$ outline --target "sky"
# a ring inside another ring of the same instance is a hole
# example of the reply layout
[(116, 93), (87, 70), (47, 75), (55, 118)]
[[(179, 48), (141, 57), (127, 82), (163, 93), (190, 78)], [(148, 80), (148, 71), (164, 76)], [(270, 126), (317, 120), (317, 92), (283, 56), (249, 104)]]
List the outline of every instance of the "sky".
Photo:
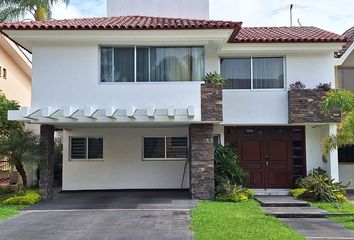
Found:
[[(229, 20), (242, 21), (244, 26), (287, 26), (290, 24), (289, 9), (290, 4), (294, 4), (293, 13), (293, 25), (298, 27), (299, 23), (304, 26), (316, 26), (336, 33), (341, 34), (346, 30), (354, 26), (354, 0), (210, 0), (210, 19), (219, 20)], [(106, 0), (70, 0), (70, 5), (67, 7), (62, 4), (56, 5), (53, 10), (53, 18), (57, 19), (89, 17), (106, 16)]]

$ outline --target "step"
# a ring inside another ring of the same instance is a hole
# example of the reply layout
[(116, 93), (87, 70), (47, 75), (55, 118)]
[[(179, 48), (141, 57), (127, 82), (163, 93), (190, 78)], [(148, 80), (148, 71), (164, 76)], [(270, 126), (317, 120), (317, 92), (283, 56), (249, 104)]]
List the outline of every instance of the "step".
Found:
[(332, 214), (326, 211), (316, 207), (262, 207), (263, 210), (266, 215), (270, 215), (274, 216), (278, 218), (323, 218)]
[(327, 239), (325, 240), (334, 239), (338, 240), (341, 239), (354, 239), (354, 231), (347, 229), (341, 225), (331, 221), (325, 218), (282, 218), (280, 220), (304, 236), (308, 239)]
[(291, 189), (253, 189), (255, 196), (288, 196), (289, 194), (289, 190)]
[(256, 200), (260, 203), (262, 207), (309, 207), (310, 205), (308, 202), (294, 198), (295, 197), (285, 196), (256, 196)]

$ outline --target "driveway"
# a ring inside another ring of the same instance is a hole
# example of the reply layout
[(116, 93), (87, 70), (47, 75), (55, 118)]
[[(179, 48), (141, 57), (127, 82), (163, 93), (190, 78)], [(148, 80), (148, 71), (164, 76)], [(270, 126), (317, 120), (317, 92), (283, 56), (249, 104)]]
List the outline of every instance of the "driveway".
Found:
[(38, 205), (26, 208), (21, 214), (4, 222), (0, 223), (0, 233), (1, 239), (14, 240), (61, 240), (66, 239), (71, 240), (82, 239), (89, 240), (93, 239), (102, 240), (125, 239), (130, 240), (149, 239), (153, 240), (162, 239), (192, 239), (192, 233), (189, 229), (190, 216), (191, 210), (195, 205), (195, 201), (191, 200), (187, 191), (152, 191), (106, 191), (58, 193), (53, 200), (39, 203)]

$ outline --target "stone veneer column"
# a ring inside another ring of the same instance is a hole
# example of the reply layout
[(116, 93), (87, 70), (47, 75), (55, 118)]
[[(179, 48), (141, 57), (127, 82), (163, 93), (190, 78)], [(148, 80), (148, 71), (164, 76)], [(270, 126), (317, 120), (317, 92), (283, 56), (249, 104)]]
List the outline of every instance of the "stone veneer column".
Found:
[(40, 168), (40, 175), (39, 188), (40, 194), (43, 200), (47, 200), (52, 199), (53, 195), (54, 165), (54, 126), (46, 125), (41, 125), (40, 130), (40, 136), (42, 152), (42, 165)]
[(189, 129), (190, 147), (190, 191), (193, 199), (205, 199), (209, 200), (214, 199), (215, 195), (214, 165), (214, 155), (213, 132), (213, 124), (192, 124)]

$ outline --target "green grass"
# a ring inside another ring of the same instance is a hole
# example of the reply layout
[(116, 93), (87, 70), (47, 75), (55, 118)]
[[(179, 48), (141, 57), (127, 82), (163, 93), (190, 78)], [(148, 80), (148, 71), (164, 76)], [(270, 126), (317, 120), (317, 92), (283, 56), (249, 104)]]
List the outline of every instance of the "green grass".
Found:
[(0, 197), (0, 221), (3, 221), (7, 219), (20, 213), (20, 211), (26, 206), (20, 205), (5, 205), (3, 204), (3, 200), (4, 200), (13, 195), (15, 195), (14, 194), (4, 197)]
[(274, 217), (264, 215), (258, 203), (253, 200), (247, 202), (235, 203), (222, 202), (202, 201), (198, 202), (198, 207), (192, 211), (192, 218), (191, 227), (195, 234), (197, 240), (211, 240), (250, 239), (255, 240), (259, 239), (264, 240), (293, 239), (291, 240), (306, 239)]
[[(347, 202), (343, 203), (342, 207), (340, 208), (339, 209), (334, 207), (331, 203), (321, 202), (312, 202), (311, 205), (314, 206), (318, 207), (333, 213), (354, 213), (354, 205), (349, 202)], [(328, 217), (329, 219), (338, 223), (341, 224), (347, 228), (354, 230), (354, 216), (338, 216), (334, 217)]]

